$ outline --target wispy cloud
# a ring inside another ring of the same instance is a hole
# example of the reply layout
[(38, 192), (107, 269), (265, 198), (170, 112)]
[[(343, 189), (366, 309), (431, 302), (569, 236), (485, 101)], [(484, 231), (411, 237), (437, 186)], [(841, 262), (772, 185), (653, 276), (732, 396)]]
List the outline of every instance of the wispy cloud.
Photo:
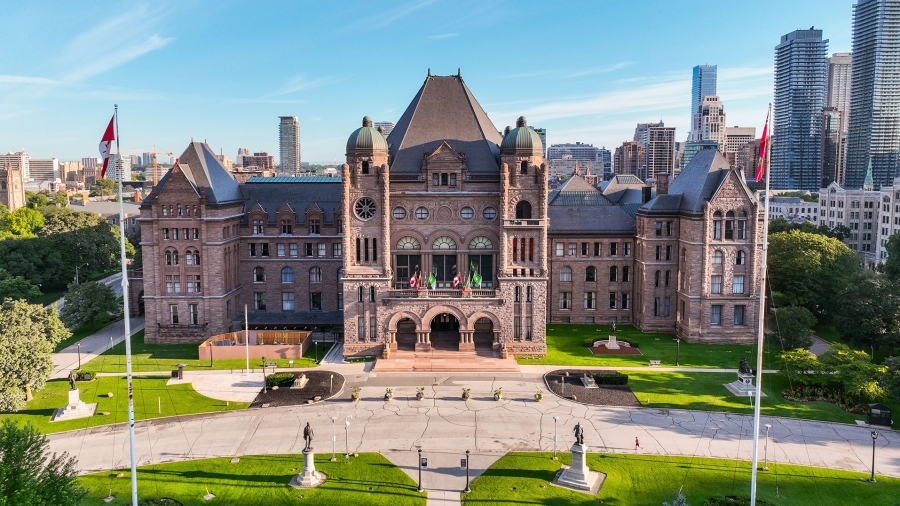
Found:
[(443, 33), (445, 34), (434, 35), (428, 36), (427, 39), (436, 40), (446, 39), (450, 38), (455, 37), (459, 34), (456, 33)]
[(576, 71), (559, 69), (554, 69), (521, 73), (500, 75), (495, 78), (499, 79), (517, 79), (541, 77), (556, 77), (560, 79), (571, 79), (581, 77), (610, 73), (631, 66), (635, 62), (620, 62), (609, 66), (595, 67)]
[(288, 82), (278, 89), (262, 96), (261, 98), (267, 99), (284, 96), (304, 90), (319, 87), (327, 83), (331, 80), (331, 77), (326, 77), (310, 80), (302, 75), (297, 75), (288, 80)]
[(49, 85), (56, 84), (56, 81), (47, 78), (26, 76), (4, 75), (0, 75), (0, 84), (26, 84)]
[[(386, 27), (424, 8), (437, 2), (437, 0), (414, 0), (412, 1), (383, 11), (376, 15), (361, 19), (344, 27), (344, 31), (352, 31), (362, 29), (378, 29)], [(380, 10), (381, 4), (372, 4), (377, 6)]]

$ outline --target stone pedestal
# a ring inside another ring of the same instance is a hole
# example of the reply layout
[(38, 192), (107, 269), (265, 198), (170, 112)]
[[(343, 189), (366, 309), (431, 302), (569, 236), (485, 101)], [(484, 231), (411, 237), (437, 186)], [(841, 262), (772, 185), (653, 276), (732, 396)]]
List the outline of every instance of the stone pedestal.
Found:
[[(755, 386), (753, 382), (754, 376), (755, 375), (749, 374), (738, 373), (738, 377), (736, 381), (724, 385), (728, 390), (736, 396), (747, 397), (755, 396)], [(761, 392), (762, 397), (766, 396), (765, 392)]]
[(97, 404), (95, 403), (87, 404), (80, 400), (80, 389), (68, 390), (68, 402), (66, 406), (55, 411), (51, 418), (51, 422), (62, 421), (89, 417), (95, 415)]
[(572, 465), (568, 467), (564, 466), (560, 473), (556, 477), (552, 483), (563, 487), (586, 492), (596, 495), (602, 485), (605, 474), (592, 471), (588, 468), (586, 461), (587, 448), (583, 445), (575, 444), (571, 448), (572, 457), (571, 459)]
[(323, 483), (328, 477), (323, 473), (316, 471), (314, 460), (314, 452), (312, 448), (303, 450), (304, 464), (302, 472), (291, 480), (291, 486), (298, 488), (311, 488), (316, 487)]
[(611, 350), (616, 350), (620, 349), (620, 347), (617, 343), (617, 339), (615, 335), (609, 335), (608, 340), (606, 344), (606, 349)]

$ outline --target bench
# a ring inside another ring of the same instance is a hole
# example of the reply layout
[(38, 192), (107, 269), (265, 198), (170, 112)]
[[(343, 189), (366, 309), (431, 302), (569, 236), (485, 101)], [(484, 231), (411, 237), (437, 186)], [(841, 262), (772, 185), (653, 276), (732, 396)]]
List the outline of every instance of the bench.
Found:
[(661, 360), (650, 360), (649, 362), (649, 366), (652, 367), (660, 367), (661, 365)]
[(277, 367), (277, 363), (275, 362), (267, 362), (263, 365), (266, 367), (270, 367), (275, 368)]

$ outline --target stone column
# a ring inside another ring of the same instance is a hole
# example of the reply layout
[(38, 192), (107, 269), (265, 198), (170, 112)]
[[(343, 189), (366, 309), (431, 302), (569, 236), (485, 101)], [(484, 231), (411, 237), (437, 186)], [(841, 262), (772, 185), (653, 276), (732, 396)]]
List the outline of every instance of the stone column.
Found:
[(310, 488), (317, 487), (326, 480), (327, 476), (323, 473), (317, 471), (315, 467), (314, 458), (314, 453), (312, 448), (307, 448), (302, 451), (304, 458), (304, 464), (302, 472), (291, 480), (291, 485), (296, 488)]
[(431, 351), (430, 335), (430, 331), (417, 331), (417, 342), (415, 346), (415, 351), (420, 352), (424, 352)]
[(474, 331), (460, 331), (460, 338), (459, 351), (474, 351), (474, 342), (473, 337)]

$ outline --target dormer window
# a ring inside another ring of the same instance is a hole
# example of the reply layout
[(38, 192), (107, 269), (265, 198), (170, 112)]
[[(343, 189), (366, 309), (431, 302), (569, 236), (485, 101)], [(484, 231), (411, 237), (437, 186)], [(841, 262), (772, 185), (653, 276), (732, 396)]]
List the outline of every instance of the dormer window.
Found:
[(309, 235), (320, 235), (321, 220), (315, 219), (311, 219), (308, 221)]
[(252, 220), (252, 233), (255, 235), (262, 235), (264, 232), (264, 225), (263, 220), (257, 219)]
[(281, 222), (281, 233), (284, 234), (288, 235), (292, 234), (293, 221), (289, 219), (282, 219)]

